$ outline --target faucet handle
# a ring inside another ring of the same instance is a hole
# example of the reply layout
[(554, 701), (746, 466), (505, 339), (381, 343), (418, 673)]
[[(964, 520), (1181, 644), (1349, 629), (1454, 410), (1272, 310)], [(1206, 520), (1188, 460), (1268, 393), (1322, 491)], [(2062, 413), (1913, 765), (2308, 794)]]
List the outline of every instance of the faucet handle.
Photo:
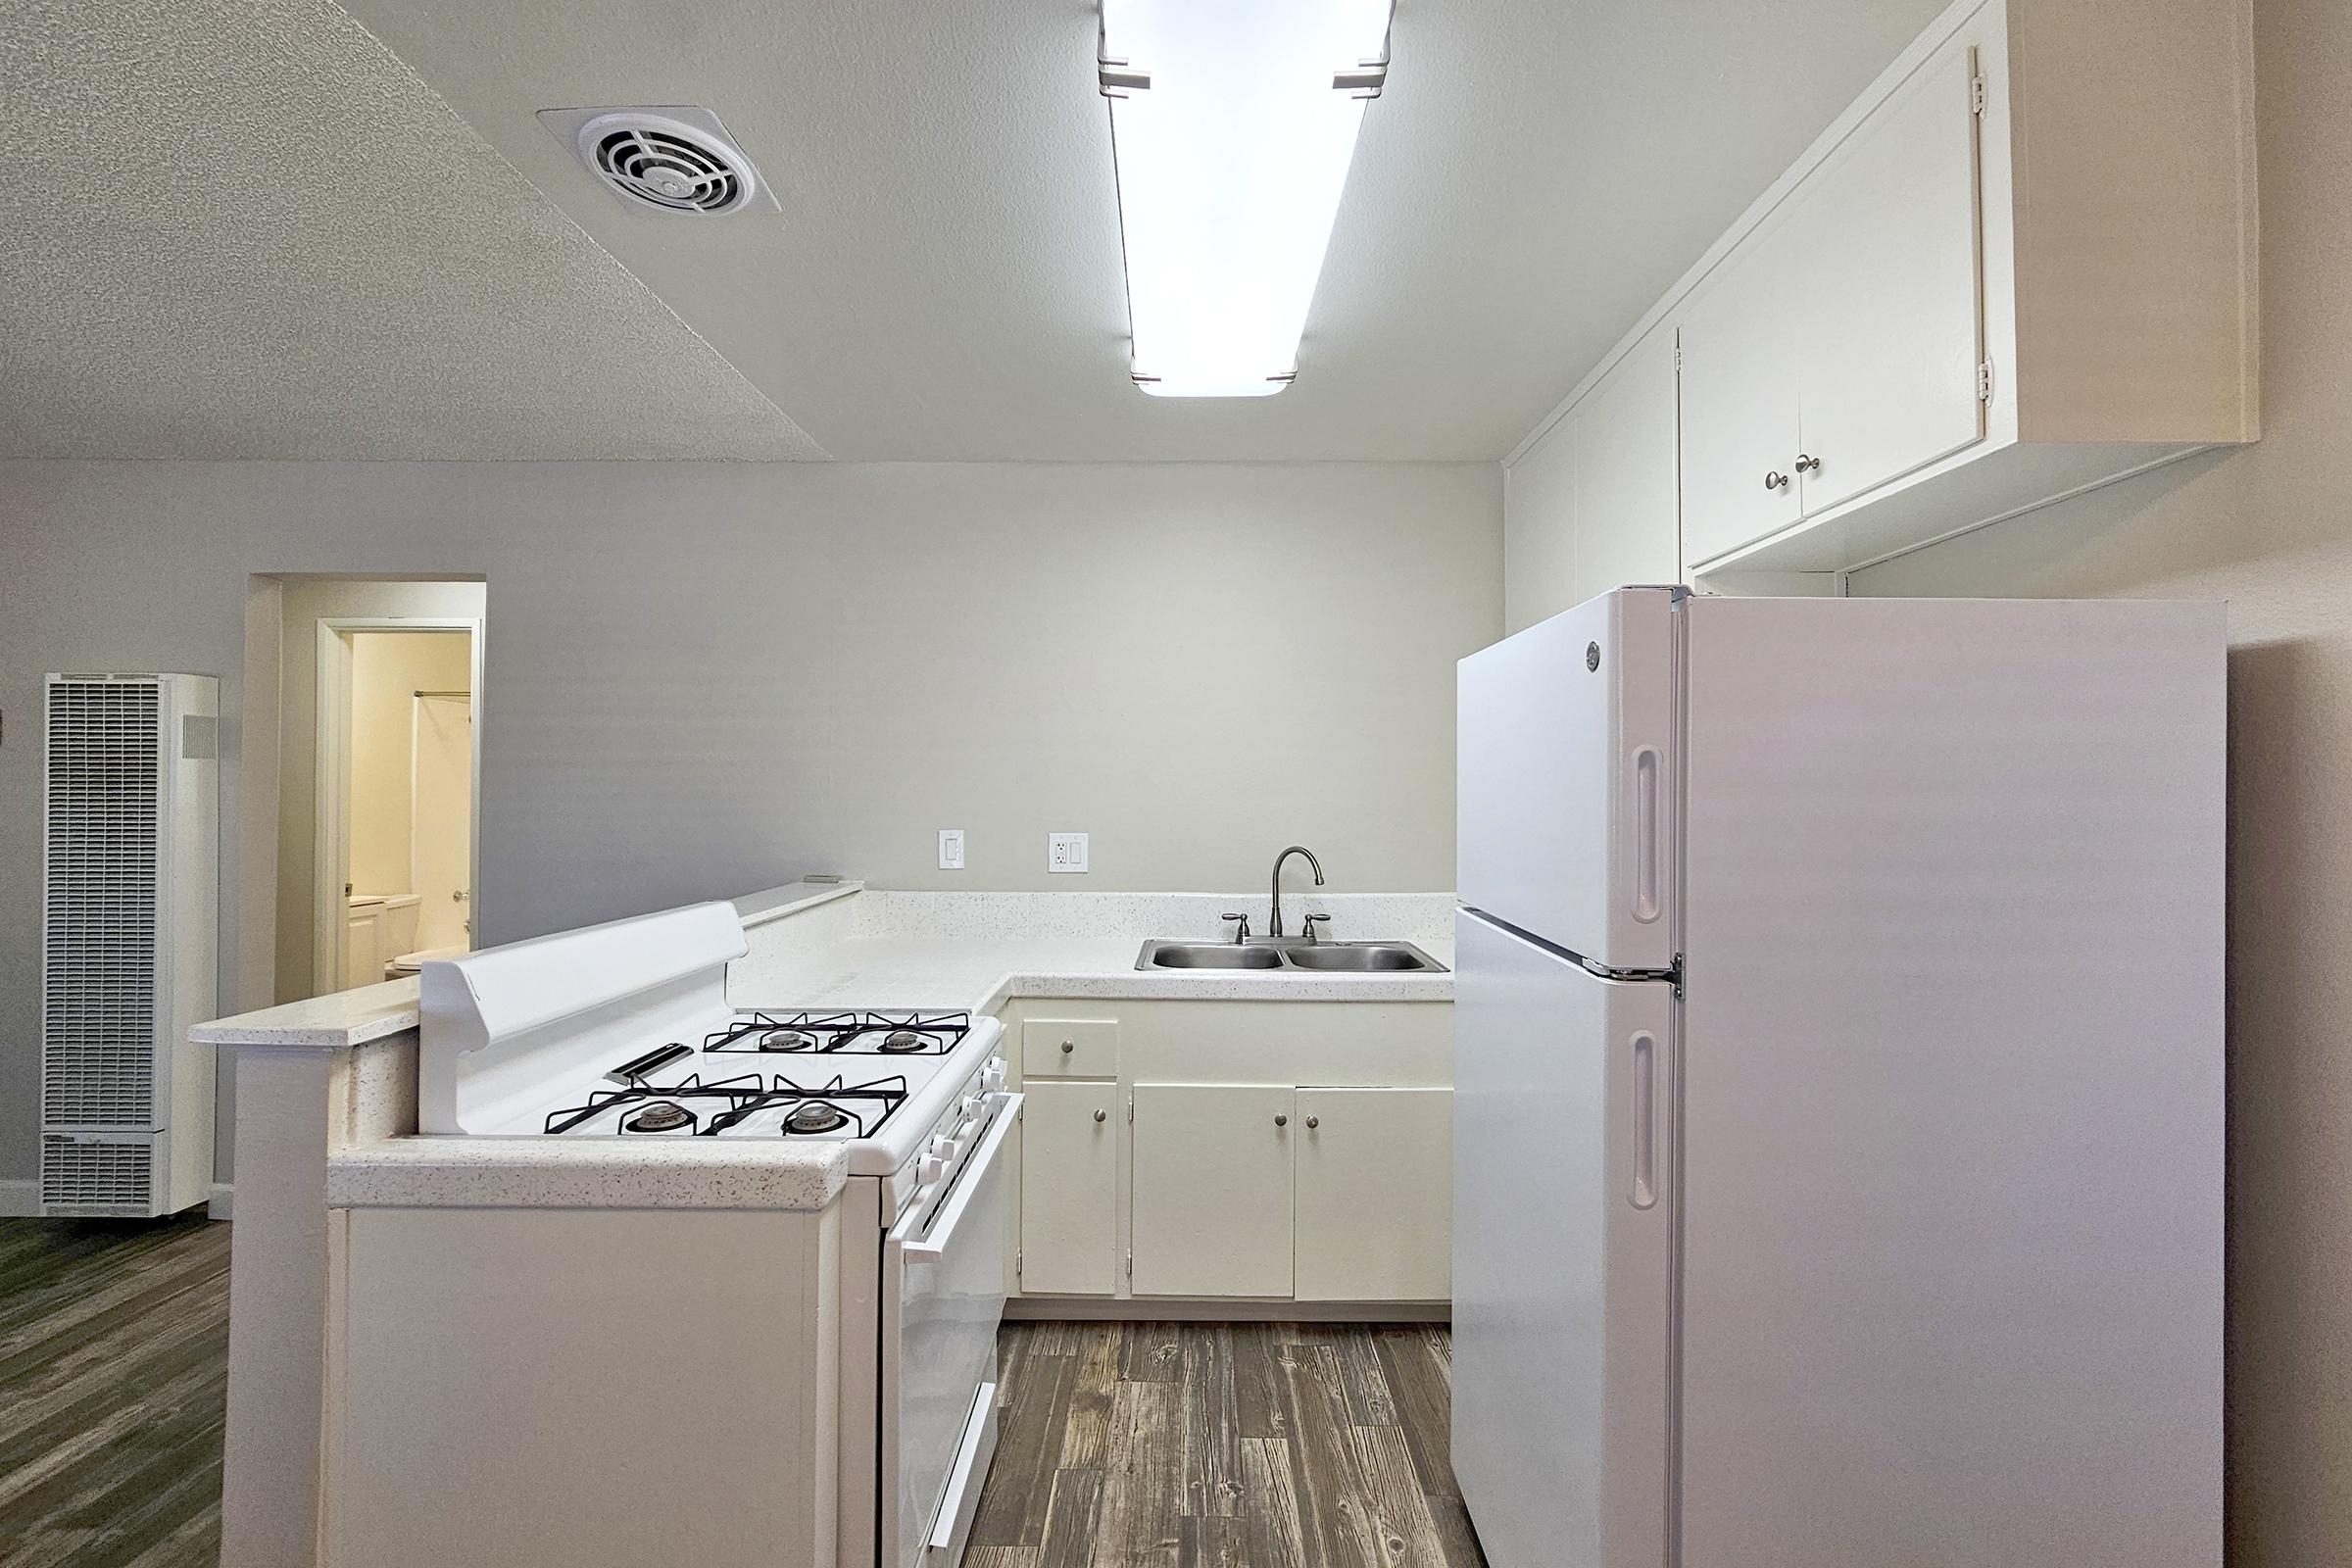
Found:
[(1301, 918), (1301, 933), (1309, 945), (1314, 945), (1318, 941), (1317, 922), (1327, 926), (1332, 917), (1327, 913), (1308, 913)]
[(1250, 935), (1248, 914), (1241, 912), (1226, 912), (1220, 916), (1223, 921), (1238, 922), (1232, 940), (1237, 945), (1246, 941)]

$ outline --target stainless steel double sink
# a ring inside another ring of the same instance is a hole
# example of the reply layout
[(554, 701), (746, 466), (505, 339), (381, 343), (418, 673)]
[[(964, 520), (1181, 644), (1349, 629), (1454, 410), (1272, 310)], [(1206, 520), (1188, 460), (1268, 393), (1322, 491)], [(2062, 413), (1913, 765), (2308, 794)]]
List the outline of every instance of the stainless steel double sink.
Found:
[(1154, 940), (1145, 942), (1135, 967), (1140, 970), (1212, 970), (1341, 972), (1446, 972), (1446, 967), (1411, 943), (1389, 941), (1338, 942), (1259, 939), (1242, 943)]

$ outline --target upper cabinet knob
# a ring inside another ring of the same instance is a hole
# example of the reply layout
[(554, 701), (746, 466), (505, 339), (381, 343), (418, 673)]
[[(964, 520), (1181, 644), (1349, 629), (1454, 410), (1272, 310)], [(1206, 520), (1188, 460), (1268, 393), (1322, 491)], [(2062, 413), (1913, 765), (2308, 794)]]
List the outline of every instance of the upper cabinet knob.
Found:
[(1764, 476), (1764, 486), (1767, 491), (1786, 488), (1790, 482), (1788, 475), (1777, 470), (1771, 470)]
[(1801, 453), (1796, 460), (1794, 466), (1796, 472), (1800, 474), (1819, 470), (1823, 465), (1819, 458)]

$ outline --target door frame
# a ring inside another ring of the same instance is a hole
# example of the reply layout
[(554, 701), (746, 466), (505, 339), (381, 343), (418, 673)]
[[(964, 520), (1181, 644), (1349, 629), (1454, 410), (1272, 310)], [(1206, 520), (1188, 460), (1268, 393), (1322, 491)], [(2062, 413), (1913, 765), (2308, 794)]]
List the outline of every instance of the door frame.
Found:
[(481, 753), (485, 617), (444, 616), (331, 616), (316, 620), (317, 673), (315, 689), (313, 996), (345, 989), (352, 978), (341, 975), (342, 934), (348, 906), (340, 869), (348, 860), (350, 833), (349, 801), (351, 646), (347, 637), (354, 632), (468, 632), (472, 721), (470, 737), (472, 774), (469, 807), (468, 912), (478, 938), (480, 891)]

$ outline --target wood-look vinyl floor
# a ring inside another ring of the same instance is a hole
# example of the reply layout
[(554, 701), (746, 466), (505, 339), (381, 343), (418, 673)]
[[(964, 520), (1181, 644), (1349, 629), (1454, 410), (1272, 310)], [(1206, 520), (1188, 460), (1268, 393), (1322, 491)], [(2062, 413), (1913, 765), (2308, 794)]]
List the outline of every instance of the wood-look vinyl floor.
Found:
[(964, 1568), (1484, 1568), (1448, 1464), (1450, 1341), (1443, 1326), (1007, 1323), (1001, 1336), (1000, 1445), (976, 1519)]
[(0, 1219), (0, 1562), (11, 1568), (173, 1568), (217, 1562), (227, 1334), (228, 1227), (199, 1217), (155, 1223)]
[[(979, 1507), (966, 1568), (1485, 1568), (1451, 1478), (1447, 1446), (1451, 1345), (1442, 1326), (1012, 1323), (1002, 1332), (1001, 1445)], [(227, 1321), (228, 1227), (194, 1218), (156, 1225), (0, 1219), (0, 1562), (11, 1568), (208, 1568), (217, 1561)]]

